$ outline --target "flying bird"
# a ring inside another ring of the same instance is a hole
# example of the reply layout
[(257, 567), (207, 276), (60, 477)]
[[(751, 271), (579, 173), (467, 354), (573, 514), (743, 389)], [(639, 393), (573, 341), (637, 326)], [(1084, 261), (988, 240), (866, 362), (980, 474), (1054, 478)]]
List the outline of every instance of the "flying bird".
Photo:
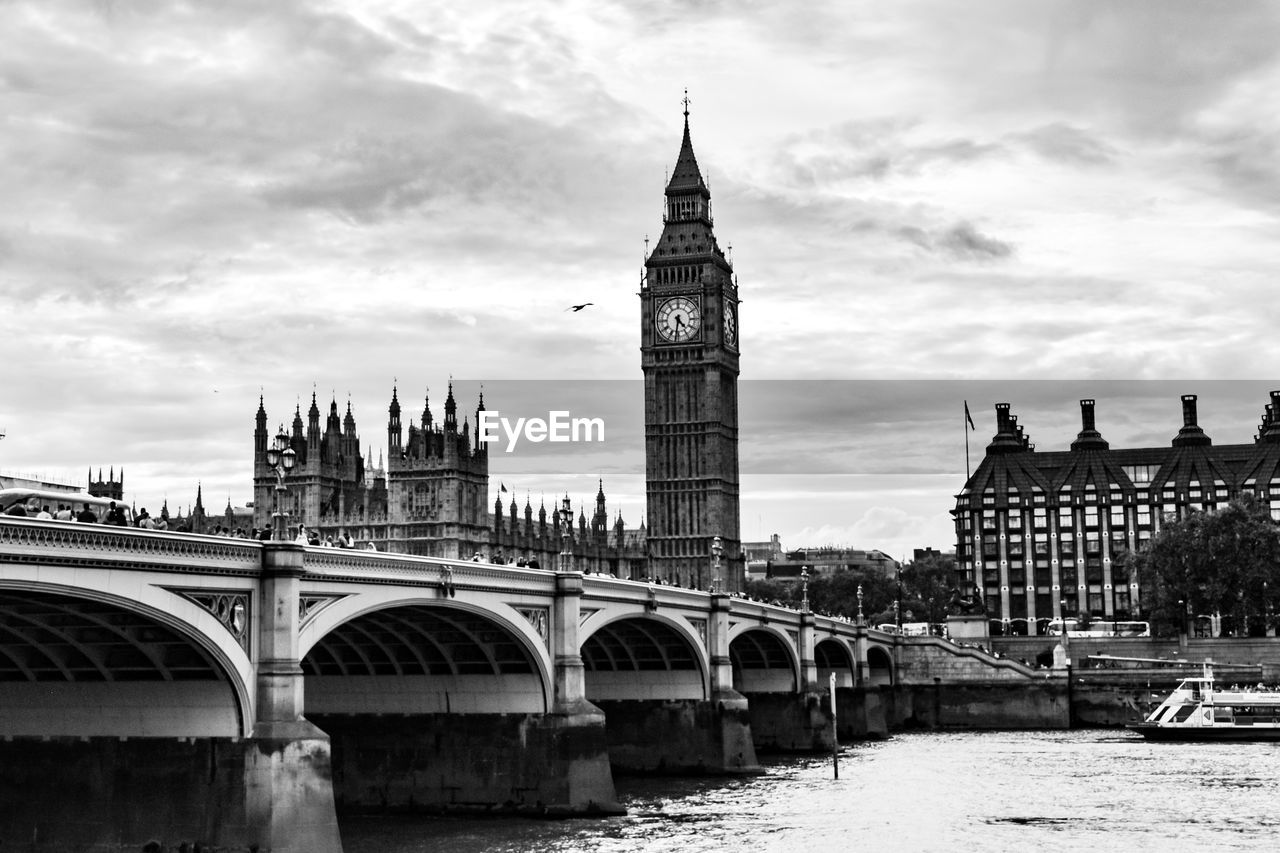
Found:
[(573, 310), (571, 311), (577, 312), (582, 310), (588, 306), (595, 305), (591, 302), (587, 302), (582, 304), (574, 305), (564, 310), (568, 311)]

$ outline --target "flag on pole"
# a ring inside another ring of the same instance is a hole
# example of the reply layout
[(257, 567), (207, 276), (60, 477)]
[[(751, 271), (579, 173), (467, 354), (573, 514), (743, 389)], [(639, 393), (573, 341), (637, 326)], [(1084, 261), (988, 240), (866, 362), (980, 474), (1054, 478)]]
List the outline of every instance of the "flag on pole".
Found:
[(500, 492), (506, 492), (508, 491), (506, 487), (505, 488), (505, 484), (500, 481)]
[(970, 413), (966, 400), (964, 403), (964, 408), (965, 418), (969, 429), (976, 431), (976, 427)]

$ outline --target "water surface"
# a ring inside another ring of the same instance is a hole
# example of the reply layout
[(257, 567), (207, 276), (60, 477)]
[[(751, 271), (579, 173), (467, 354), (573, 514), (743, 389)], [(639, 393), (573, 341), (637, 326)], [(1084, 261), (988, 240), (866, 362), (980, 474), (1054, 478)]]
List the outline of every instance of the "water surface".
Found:
[(1280, 848), (1280, 744), (1155, 744), (1119, 730), (1059, 732), (911, 733), (842, 749), (839, 780), (833, 778), (830, 756), (767, 761), (764, 776), (741, 779), (618, 779), (618, 792), (628, 816), (560, 821), (471, 818), (347, 818), (342, 823), (345, 853), (510, 853), (545, 850), (572, 853), (640, 853), (750, 850), (754, 853), (805, 851), (966, 851), (1035, 853), (1080, 851), (1254, 851)]

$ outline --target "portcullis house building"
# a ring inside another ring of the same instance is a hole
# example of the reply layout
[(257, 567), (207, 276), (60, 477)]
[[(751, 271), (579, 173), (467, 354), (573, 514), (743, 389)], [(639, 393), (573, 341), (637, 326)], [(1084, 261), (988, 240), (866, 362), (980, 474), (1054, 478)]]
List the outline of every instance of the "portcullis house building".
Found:
[(1197, 396), (1182, 396), (1183, 424), (1167, 447), (1112, 449), (1095, 426), (1095, 400), (1081, 400), (1081, 430), (1068, 451), (1036, 451), (1006, 403), (996, 404), (997, 430), (981, 462), (956, 499), (957, 567), (965, 593), (977, 589), (993, 622), (991, 630), (1014, 634), (1043, 633), (1049, 621), (1062, 615), (1124, 620), (1141, 618), (1142, 590), (1123, 555), (1143, 549), (1164, 519), (1181, 517), (1191, 511), (1212, 510), (1247, 492), (1270, 504), (1273, 516), (1280, 516), (1280, 391), (1274, 391), (1252, 444), (1216, 445), (1197, 423)]

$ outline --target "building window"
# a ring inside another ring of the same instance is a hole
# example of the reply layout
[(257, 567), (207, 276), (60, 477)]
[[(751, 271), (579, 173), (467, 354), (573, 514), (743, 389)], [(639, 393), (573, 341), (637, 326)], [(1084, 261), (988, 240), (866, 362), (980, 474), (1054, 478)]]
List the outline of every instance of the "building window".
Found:
[(1008, 526), (1010, 530), (1020, 530), (1022, 526), (1022, 517), (1020, 512), (1016, 510), (1009, 512), (1008, 519)]
[(1149, 465), (1127, 465), (1122, 467), (1122, 470), (1134, 485), (1141, 485), (1151, 483), (1153, 472), (1153, 466)]
[(1075, 553), (1075, 542), (1073, 538), (1065, 537), (1060, 542), (1060, 553), (1065, 558), (1073, 558)]
[(1096, 528), (1099, 523), (1099, 511), (1096, 505), (1085, 506), (1084, 513), (1084, 521), (1086, 528)]
[(1033, 524), (1036, 529), (1044, 529), (1048, 527), (1047, 516), (1047, 509), (1041, 507), (1033, 509)]
[(1061, 508), (1059, 511), (1059, 526), (1062, 528), (1070, 528), (1073, 526), (1072, 515), (1072, 510), (1069, 508)]

